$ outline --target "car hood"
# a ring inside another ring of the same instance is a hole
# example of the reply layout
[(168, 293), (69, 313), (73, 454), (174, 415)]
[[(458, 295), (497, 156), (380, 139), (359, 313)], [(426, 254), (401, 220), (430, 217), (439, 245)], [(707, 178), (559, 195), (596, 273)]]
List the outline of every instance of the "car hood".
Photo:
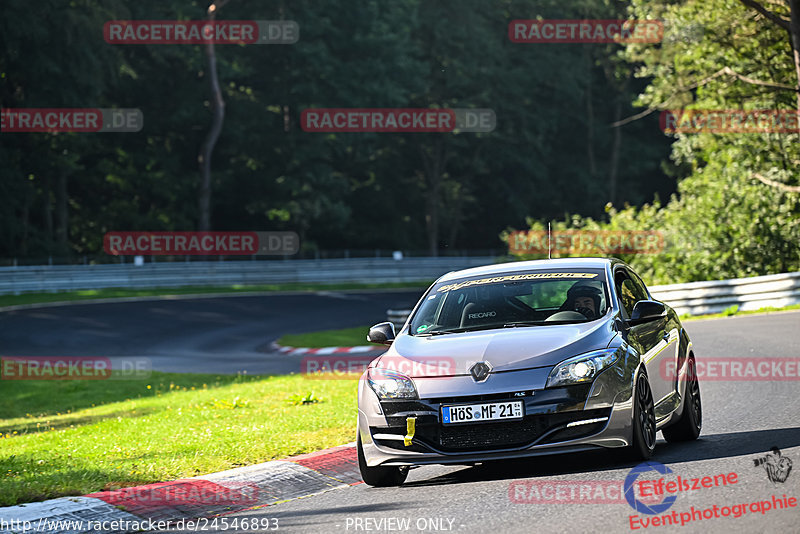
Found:
[(493, 372), (519, 370), (542, 367), (551, 367), (568, 358), (594, 350), (606, 348), (616, 334), (611, 317), (596, 321), (578, 324), (508, 328), (432, 336), (412, 336), (405, 334), (399, 335), (391, 347), (372, 365), (398, 370), (412, 377), (467, 375), (473, 364), (482, 361), (489, 362)]

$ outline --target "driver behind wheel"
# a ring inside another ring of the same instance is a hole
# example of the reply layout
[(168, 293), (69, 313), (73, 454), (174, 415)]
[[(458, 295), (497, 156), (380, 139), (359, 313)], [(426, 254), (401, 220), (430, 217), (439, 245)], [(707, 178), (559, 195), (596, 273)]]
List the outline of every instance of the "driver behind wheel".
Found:
[(576, 311), (591, 320), (596, 319), (599, 315), (602, 292), (596, 287), (578, 282), (569, 289), (567, 293), (567, 299), (562, 308), (564, 310)]

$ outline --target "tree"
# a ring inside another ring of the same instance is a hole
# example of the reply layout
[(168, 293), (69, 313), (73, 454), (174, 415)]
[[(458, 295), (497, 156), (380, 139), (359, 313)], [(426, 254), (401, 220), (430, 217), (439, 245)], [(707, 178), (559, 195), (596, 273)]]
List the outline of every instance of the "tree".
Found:
[[(677, 192), (664, 206), (657, 200), (640, 208), (610, 209), (607, 222), (573, 216), (560, 223), (560, 227), (635, 230), (661, 230), (668, 244), (662, 254), (627, 257), (651, 283), (719, 279), (790, 271), (800, 269), (800, 198), (791, 182), (798, 179), (796, 168), (800, 160), (800, 136), (796, 133), (708, 133), (676, 134), (672, 152), (673, 164), (682, 171)], [(689, 0), (682, 2), (633, 0), (631, 11), (632, 18), (665, 20), (666, 30), (662, 46), (627, 45), (624, 58), (642, 65), (636, 75), (651, 81), (637, 102), (648, 109), (618, 123), (627, 124), (661, 109), (675, 108), (714, 110), (736, 109), (751, 110), (767, 109), (796, 110), (793, 48), (782, 25), (765, 22), (763, 16), (737, 0), (718, 0), (711, 2)]]
[[(203, 231), (211, 230), (211, 163), (214, 147), (221, 132), (224, 119), (225, 103), (223, 98), (218, 76), (216, 54), (213, 40), (209, 40), (205, 45), (205, 51), (207, 59), (209, 82), (211, 93), (212, 123), (206, 138), (203, 143), (198, 159), (201, 175), (201, 183), (199, 199), (199, 229)], [(214, 0), (207, 9), (207, 19), (210, 24), (214, 24), (219, 11), (230, 0)]]

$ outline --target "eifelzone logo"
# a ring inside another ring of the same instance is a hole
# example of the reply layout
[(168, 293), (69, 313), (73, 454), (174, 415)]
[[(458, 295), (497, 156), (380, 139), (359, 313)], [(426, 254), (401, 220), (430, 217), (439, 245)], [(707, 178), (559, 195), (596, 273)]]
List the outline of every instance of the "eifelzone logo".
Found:
[(494, 311), (489, 311), (487, 312), (483, 312), (471, 314), (468, 314), (468, 318), (471, 319), (478, 319), (488, 317), (492, 317), (496, 316), (496, 312)]

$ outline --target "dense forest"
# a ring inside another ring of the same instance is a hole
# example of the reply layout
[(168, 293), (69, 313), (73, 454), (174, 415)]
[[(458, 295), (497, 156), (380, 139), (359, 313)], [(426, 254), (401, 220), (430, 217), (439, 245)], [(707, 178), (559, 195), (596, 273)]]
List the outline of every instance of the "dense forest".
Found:
[[(760, 3), (754, 0), (582, 0), (577, 2), (500, 0), (422, 1), (219, 1), (210, 13), (209, 2), (59, 0), (7, 0), (0, 23), (0, 107), (5, 108), (133, 108), (141, 110), (145, 126), (136, 133), (0, 133), (0, 259), (26, 262), (103, 260), (103, 234), (115, 230), (290, 230), (301, 235), (301, 257), (324, 251), (406, 250), (428, 255), (504, 249), (508, 230), (545, 227), (662, 230), (670, 243), (664, 253), (626, 258), (658, 281), (691, 280), (794, 270), (800, 267), (799, 137), (797, 133), (664, 133), (659, 126), (660, 112), (669, 108), (800, 110), (800, 0)], [(290, 20), (298, 23), (299, 39), (292, 44), (222, 44), (214, 45), (111, 44), (104, 39), (103, 25), (112, 20), (203, 20), (211, 16), (219, 20)], [(495, 112), (496, 126), (492, 132), (368, 133), (303, 131), (300, 114), (311, 108), (488, 108)], [(507, 34), (511, 20), (537, 19), (631, 19), (663, 21), (663, 38), (657, 43), (515, 43)], [(216, 121), (221, 119), (218, 139), (208, 145)]]

